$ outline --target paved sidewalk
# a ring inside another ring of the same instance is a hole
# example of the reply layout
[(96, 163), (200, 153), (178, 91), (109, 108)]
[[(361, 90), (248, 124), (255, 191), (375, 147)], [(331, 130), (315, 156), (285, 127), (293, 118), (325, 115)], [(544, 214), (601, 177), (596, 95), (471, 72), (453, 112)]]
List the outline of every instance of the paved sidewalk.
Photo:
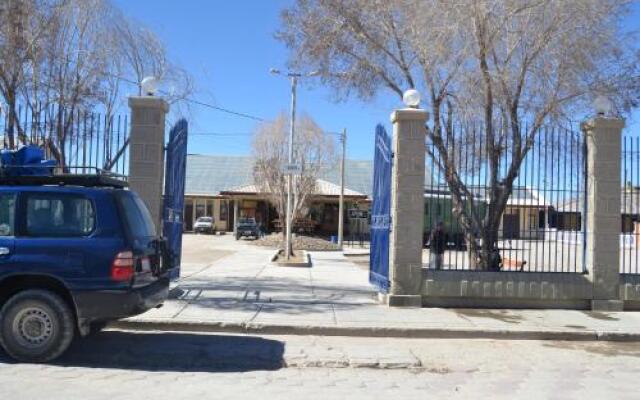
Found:
[(241, 241), (237, 242), (227, 237), (186, 237), (186, 246), (195, 246), (220, 258), (209, 265), (187, 264), (178, 287), (181, 294), (177, 299), (169, 300), (163, 307), (116, 324), (121, 328), (196, 331), (283, 334), (302, 334), (348, 336), (372, 336), (431, 338), (489, 338), (583, 340), (629, 340), (640, 341), (640, 312), (603, 313), (565, 310), (510, 310), (425, 308), (419, 309), (388, 308), (377, 303), (377, 292), (368, 284), (368, 273), (364, 266), (339, 252), (312, 252), (313, 268), (289, 268), (270, 265), (268, 260), (273, 251)]

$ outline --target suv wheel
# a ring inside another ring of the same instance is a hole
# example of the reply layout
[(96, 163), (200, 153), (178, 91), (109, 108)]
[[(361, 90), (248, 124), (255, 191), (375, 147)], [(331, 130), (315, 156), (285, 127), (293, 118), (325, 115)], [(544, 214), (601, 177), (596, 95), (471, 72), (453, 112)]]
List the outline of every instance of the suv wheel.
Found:
[(75, 327), (73, 313), (65, 301), (55, 293), (44, 290), (25, 290), (11, 297), (2, 308), (0, 312), (0, 344), (11, 357), (24, 362), (44, 362), (52, 360), (62, 354), (71, 344), (74, 334)]

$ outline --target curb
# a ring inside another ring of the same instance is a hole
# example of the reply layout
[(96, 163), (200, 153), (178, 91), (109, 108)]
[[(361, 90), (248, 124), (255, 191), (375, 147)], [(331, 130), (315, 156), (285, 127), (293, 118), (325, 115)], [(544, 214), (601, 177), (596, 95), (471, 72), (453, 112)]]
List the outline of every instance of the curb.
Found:
[(412, 328), (367, 326), (363, 327), (351, 327), (267, 324), (223, 322), (209, 321), (183, 321), (179, 322), (161, 319), (146, 319), (144, 320), (123, 320), (110, 323), (110, 327), (129, 330), (150, 331), (176, 331), (217, 333), (221, 332), (230, 333), (275, 335), (345, 336), (350, 337), (407, 338), (438, 339), (483, 339), (506, 340), (538, 340), (640, 342), (640, 333), (590, 330), (579, 331), (530, 329), (530, 330), (445, 328)]
[(289, 267), (308, 268), (312, 267), (311, 257), (309, 252), (305, 250), (297, 250), (303, 252), (302, 258), (306, 260), (302, 262), (282, 261), (276, 261), (280, 254), (281, 250), (279, 248), (270, 258), (270, 264), (274, 266), (281, 267)]

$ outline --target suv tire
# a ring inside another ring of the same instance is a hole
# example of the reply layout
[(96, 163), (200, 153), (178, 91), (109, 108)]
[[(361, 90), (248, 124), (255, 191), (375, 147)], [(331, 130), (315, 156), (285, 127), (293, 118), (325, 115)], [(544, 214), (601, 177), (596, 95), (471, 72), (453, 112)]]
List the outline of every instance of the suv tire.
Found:
[(73, 339), (75, 330), (74, 315), (68, 304), (58, 295), (50, 291), (35, 289), (19, 292), (8, 300), (0, 312), (0, 344), (11, 357), (21, 362), (47, 362), (61, 355), (69, 346)]

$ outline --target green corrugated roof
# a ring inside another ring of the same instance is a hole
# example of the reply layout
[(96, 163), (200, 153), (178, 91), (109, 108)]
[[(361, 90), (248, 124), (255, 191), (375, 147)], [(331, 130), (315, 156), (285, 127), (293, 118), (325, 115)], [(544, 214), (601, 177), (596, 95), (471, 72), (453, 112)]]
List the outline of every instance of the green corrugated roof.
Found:
[(254, 160), (250, 157), (238, 156), (217, 156), (190, 154), (187, 157), (185, 194), (210, 195), (218, 195), (220, 191), (248, 184), (253, 183), (252, 169)]
[[(229, 156), (189, 154), (187, 158), (186, 181), (186, 194), (193, 195), (216, 195), (223, 190), (227, 190), (254, 183), (252, 174), (253, 164), (253, 158), (248, 156)], [(373, 162), (368, 160), (346, 160), (345, 177), (345, 187), (352, 190), (371, 196), (373, 176)], [(335, 167), (331, 167), (324, 170), (319, 178), (333, 183), (337, 185), (340, 183), (340, 177), (339, 162)]]

